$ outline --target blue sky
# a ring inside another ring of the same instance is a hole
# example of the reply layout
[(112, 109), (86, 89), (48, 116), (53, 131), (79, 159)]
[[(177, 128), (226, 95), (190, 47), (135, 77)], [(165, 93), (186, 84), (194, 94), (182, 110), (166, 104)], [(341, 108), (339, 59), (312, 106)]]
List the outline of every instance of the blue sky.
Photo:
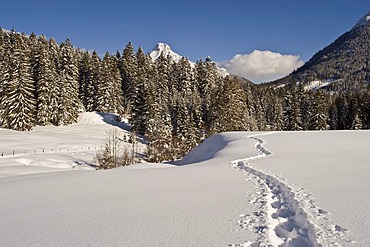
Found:
[(42, 34), (49, 38), (53, 37), (59, 42), (63, 42), (68, 36), (76, 47), (97, 50), (99, 54), (103, 54), (107, 51), (114, 52), (118, 49), (122, 51), (128, 41), (132, 41), (136, 49), (140, 44), (147, 53), (159, 42), (169, 43), (173, 50), (195, 61), (210, 55), (214, 61), (227, 61), (237, 54), (251, 54), (254, 50), (269, 51), (290, 55), (299, 55), (302, 61), (306, 61), (316, 52), (332, 42), (339, 36), (350, 29), (359, 19), (370, 11), (370, 0), (364, 0), (347, 1), (341, 0), (313, 0), (309, 1), (291, 0), (274, 1), (270, 0), (240, 0), (216, 1), (206, 0), (172, 1), (162, 0), (152, 1), (146, 0), (122, 1), (106, 0), (72, 1), (68, 0), (58, 1), (33, 0), (29, 1), (10, 0), (2, 2), (0, 12), (0, 27), (7, 29), (15, 28), (19, 32)]

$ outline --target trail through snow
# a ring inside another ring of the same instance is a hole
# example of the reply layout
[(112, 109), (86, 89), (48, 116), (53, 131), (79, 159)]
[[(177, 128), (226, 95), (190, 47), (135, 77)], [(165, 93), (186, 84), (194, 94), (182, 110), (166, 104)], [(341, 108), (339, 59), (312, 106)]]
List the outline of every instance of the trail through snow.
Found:
[(265, 133), (247, 136), (256, 141), (255, 146), (259, 154), (248, 158), (230, 161), (237, 170), (247, 173), (247, 180), (252, 180), (256, 185), (258, 192), (253, 196), (249, 203), (257, 205), (259, 210), (249, 214), (244, 214), (240, 215), (241, 219), (238, 221), (238, 225), (244, 229), (253, 231), (259, 235), (258, 239), (254, 243), (248, 242), (237, 246), (249, 246), (253, 247), (262, 246), (274, 246), (289, 247), (298, 246), (302, 247), (325, 246), (341, 246), (356, 243), (350, 239), (348, 230), (340, 226), (333, 223), (329, 216), (328, 212), (315, 206), (315, 201), (311, 194), (306, 190), (295, 184), (291, 184), (285, 179), (279, 176), (253, 166), (250, 162), (273, 154), (263, 146), (264, 142), (260, 137), (264, 135), (268, 135), (273, 133)]

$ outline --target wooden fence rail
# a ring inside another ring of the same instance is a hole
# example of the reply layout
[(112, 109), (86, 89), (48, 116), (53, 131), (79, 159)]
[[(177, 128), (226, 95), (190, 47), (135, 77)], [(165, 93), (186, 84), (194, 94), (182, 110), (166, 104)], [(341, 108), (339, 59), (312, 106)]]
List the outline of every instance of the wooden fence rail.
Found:
[(89, 151), (96, 150), (94, 151), (102, 150), (104, 146), (87, 146), (89, 147), (75, 148), (51, 148), (33, 149), (29, 149), (1, 150), (0, 153), (0, 158), (2, 157), (6, 157), (18, 155), (27, 154), (37, 154), (58, 153), (69, 153), (78, 152)]

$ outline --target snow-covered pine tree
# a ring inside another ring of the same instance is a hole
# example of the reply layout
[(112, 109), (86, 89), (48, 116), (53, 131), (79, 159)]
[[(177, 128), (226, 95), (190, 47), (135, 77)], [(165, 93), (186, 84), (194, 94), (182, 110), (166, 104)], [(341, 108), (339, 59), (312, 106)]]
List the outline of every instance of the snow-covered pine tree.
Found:
[(266, 106), (265, 101), (265, 97), (264, 97), (260, 94), (264, 93), (263, 91), (256, 95), (258, 96), (254, 98), (254, 103), (255, 103), (254, 107), (255, 113), (254, 113), (257, 126), (257, 129), (261, 131), (266, 130), (267, 130), (266, 115), (265, 111), (267, 107)]
[(200, 96), (202, 99), (202, 120), (204, 124), (204, 131), (208, 134), (215, 115), (215, 113), (211, 111), (215, 108), (213, 107), (218, 96), (217, 93), (218, 91), (217, 87), (222, 87), (222, 81), (219, 77), (217, 71), (216, 65), (209, 58), (204, 63), (201, 59), (196, 65), (196, 71), (195, 76), (198, 89)]
[(86, 106), (88, 111), (95, 111), (97, 108), (97, 94), (101, 73), (101, 68), (102, 62), (96, 51), (93, 51), (92, 56), (91, 66), (90, 70), (91, 70), (88, 82), (86, 86), (86, 94), (87, 106)]
[(9, 73), (9, 58), (10, 46), (9, 42), (10, 40), (9, 35), (6, 31), (5, 33), (0, 27), (0, 103), (1, 101), (0, 108), (0, 127), (3, 127), (7, 126), (6, 119), (4, 115), (4, 104), (3, 102), (5, 102), (6, 92), (8, 88), (9, 78), (10, 74)]
[(99, 79), (99, 83), (97, 89), (97, 105), (96, 109), (101, 112), (108, 112), (115, 113), (121, 115), (123, 114), (123, 109), (122, 105), (123, 101), (123, 96), (121, 84), (121, 77), (118, 69), (117, 62), (114, 57), (113, 57), (107, 52), (104, 57), (101, 66), (101, 71)]
[(37, 71), (38, 69), (39, 51), (38, 53), (39, 46), (39, 42), (37, 37), (32, 31), (31, 36), (30, 34), (28, 38), (24, 33), (24, 39), (26, 42), (26, 46), (29, 47), (29, 54), (31, 66), (31, 74), (33, 78), (33, 79), (36, 83), (38, 80), (37, 75), (38, 75)]
[(338, 128), (338, 113), (337, 108), (335, 104), (335, 102), (332, 102), (329, 107), (328, 109), (329, 119), (329, 126), (331, 130), (337, 130)]
[(37, 105), (37, 110), (36, 123), (42, 125), (46, 125), (52, 123), (52, 114), (55, 109), (52, 107), (55, 100), (53, 97), (56, 97), (55, 93), (57, 89), (55, 87), (55, 83), (57, 79), (57, 74), (55, 66), (51, 52), (49, 48), (49, 43), (45, 37), (46, 36), (41, 35), (38, 39), (37, 46), (34, 53), (35, 54), (34, 61), (34, 76), (36, 85)]
[(223, 88), (220, 94), (219, 100), (215, 106), (216, 112), (215, 119), (213, 123), (212, 130), (213, 134), (214, 133), (229, 131), (240, 131), (246, 129), (246, 125), (245, 112), (247, 111), (247, 107), (245, 103), (245, 93), (241, 86), (238, 82), (235, 77), (230, 77), (228, 76), (224, 78)]
[(137, 67), (136, 72), (131, 89), (131, 95), (130, 99), (131, 107), (130, 105), (131, 113), (131, 117), (130, 121), (132, 125), (132, 129), (135, 133), (143, 135), (145, 132), (147, 125), (149, 111), (148, 98), (148, 84), (149, 82), (148, 73), (150, 70), (150, 58), (147, 57), (141, 47), (139, 47), (136, 57), (137, 57)]
[(309, 129), (312, 130), (325, 130), (329, 129), (328, 120), (328, 114), (327, 103), (326, 105), (324, 94), (319, 91), (315, 93), (312, 96), (311, 104), (309, 112), (310, 112), (309, 121)]
[(176, 91), (173, 96), (174, 102), (173, 100), (173, 105), (171, 111), (172, 131), (174, 151), (176, 158), (180, 158), (185, 154), (193, 147), (195, 138), (196, 131), (195, 128), (194, 123), (191, 119), (187, 107), (187, 103), (185, 98)]
[(29, 55), (29, 47), (26, 46), (25, 38), (12, 30), (10, 37), (9, 47), (5, 47), (8, 51), (8, 59), (6, 59), (8, 65), (5, 77), (8, 81), (6, 81), (6, 87), (4, 101), (3, 103), (4, 107), (3, 115), (5, 127), (16, 130), (31, 130), (35, 123), (36, 106), (35, 89), (34, 82), (31, 73), (31, 65)]
[(253, 131), (258, 130), (256, 118), (255, 102), (255, 98), (252, 93), (252, 89), (250, 85), (246, 85), (245, 87), (245, 91), (246, 99), (245, 101), (247, 106), (246, 117), (245, 115), (246, 123), (246, 130)]
[(348, 116), (349, 112), (349, 108), (347, 100), (345, 96), (346, 95), (341, 94), (340, 93), (335, 102), (337, 108), (338, 118), (338, 130), (342, 130), (347, 129)]
[(174, 160), (173, 153), (171, 129), (172, 129), (168, 105), (169, 94), (168, 89), (168, 66), (166, 58), (162, 57), (156, 62), (155, 67), (151, 67), (149, 86), (148, 91), (150, 92), (148, 95), (148, 101), (150, 106), (147, 126), (145, 135), (148, 141), (148, 146), (147, 150), (148, 156), (148, 160), (154, 162), (160, 162), (166, 160)]
[(104, 57), (101, 66), (101, 71), (97, 88), (97, 101), (96, 110), (100, 112), (113, 112), (112, 109), (112, 104), (111, 99), (113, 98), (112, 91), (112, 85), (111, 74), (109, 64), (110, 54), (107, 52)]
[(79, 97), (86, 111), (92, 111), (92, 109), (88, 109), (88, 100), (90, 91), (88, 89), (89, 84), (91, 80), (92, 74), (91, 76), (92, 71), (91, 66), (92, 60), (91, 56), (88, 51), (84, 51), (86, 52), (83, 52), (80, 60), (79, 61)]
[(297, 96), (297, 91), (295, 86), (285, 89), (287, 90), (284, 96), (284, 105), (283, 112), (284, 126), (284, 130), (291, 131), (295, 131), (302, 130), (301, 114), (300, 109), (300, 105), (299, 100)]
[(276, 131), (280, 131), (284, 129), (283, 112), (283, 105), (281, 99), (278, 97), (275, 98), (274, 109), (274, 118), (273, 125), (272, 129)]
[(197, 145), (203, 138), (203, 134), (201, 130), (202, 123), (202, 109), (201, 98), (197, 89), (195, 78), (195, 72), (187, 58), (183, 58), (180, 62), (180, 69), (181, 73), (180, 80), (183, 85), (183, 89), (182, 96), (185, 100), (186, 107), (187, 113), (189, 116), (189, 122), (187, 127), (188, 131), (186, 135), (186, 140), (187, 150), (189, 151)]
[(161, 53), (155, 64), (157, 73), (157, 88), (155, 88), (157, 94), (157, 98), (160, 100), (160, 104), (164, 110), (168, 112), (168, 108), (171, 101), (170, 80), (170, 67), (168, 59)]
[(50, 119), (51, 123), (55, 125), (58, 125), (59, 106), (60, 92), (60, 79), (59, 70), (60, 58), (59, 53), (60, 51), (59, 46), (55, 40), (56, 39), (50, 38), (48, 47), (50, 59), (49, 63), (50, 69), (50, 70), (54, 79), (52, 82), (52, 86), (49, 88), (50, 98), (50, 103), (49, 107), (51, 112)]
[(123, 52), (121, 59), (121, 67), (122, 85), (122, 89), (124, 96), (124, 105), (126, 108), (126, 113), (127, 113), (131, 114), (131, 110), (133, 99), (134, 94), (133, 89), (134, 91), (134, 86), (137, 75), (137, 57), (136, 57), (133, 45), (130, 41), (126, 46)]
[[(361, 96), (359, 104), (360, 106), (360, 113), (359, 113), (362, 120), (362, 129), (369, 129), (370, 127), (370, 90), (365, 91), (367, 92), (363, 92), (362, 96)], [(370, 89), (370, 86), (367, 87)]]
[(75, 51), (69, 39), (68, 39), (60, 45), (60, 55), (59, 78), (59, 83), (60, 96), (58, 102), (58, 125), (71, 124), (77, 121), (79, 111), (82, 107), (82, 104), (79, 98), (78, 67)]
[(109, 61), (109, 65), (111, 73), (112, 83), (113, 98), (112, 101), (114, 112), (115, 113), (121, 116), (123, 116), (125, 112), (124, 101), (124, 96), (122, 88), (122, 78), (120, 72), (120, 62), (117, 57), (113, 56), (111, 56)]
[(170, 75), (169, 64), (168, 60), (162, 53), (156, 62), (154, 67), (152, 67), (152, 74), (149, 86), (149, 100), (150, 104), (148, 125), (146, 132), (146, 136), (149, 142), (148, 145), (148, 157), (150, 161), (157, 162), (175, 159), (172, 143), (172, 128), (170, 112), (171, 98), (169, 87), (170, 83), (169, 79)]
[(307, 93), (304, 88), (302, 83), (298, 85), (298, 90), (297, 95), (298, 93), (299, 107), (300, 107), (302, 128), (303, 130), (307, 130), (311, 127), (309, 126), (311, 113), (310, 111), (312, 108), (312, 103), (311, 98), (312, 100), (311, 91), (307, 91)]

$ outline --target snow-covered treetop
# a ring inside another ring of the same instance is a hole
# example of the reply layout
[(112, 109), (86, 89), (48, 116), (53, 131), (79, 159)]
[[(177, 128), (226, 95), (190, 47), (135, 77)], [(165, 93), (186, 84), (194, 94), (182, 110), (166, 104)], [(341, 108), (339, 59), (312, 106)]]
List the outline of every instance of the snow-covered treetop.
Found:
[(357, 23), (352, 29), (352, 30), (355, 29), (368, 26), (370, 25), (370, 12), (368, 12), (364, 17), (360, 19)]

